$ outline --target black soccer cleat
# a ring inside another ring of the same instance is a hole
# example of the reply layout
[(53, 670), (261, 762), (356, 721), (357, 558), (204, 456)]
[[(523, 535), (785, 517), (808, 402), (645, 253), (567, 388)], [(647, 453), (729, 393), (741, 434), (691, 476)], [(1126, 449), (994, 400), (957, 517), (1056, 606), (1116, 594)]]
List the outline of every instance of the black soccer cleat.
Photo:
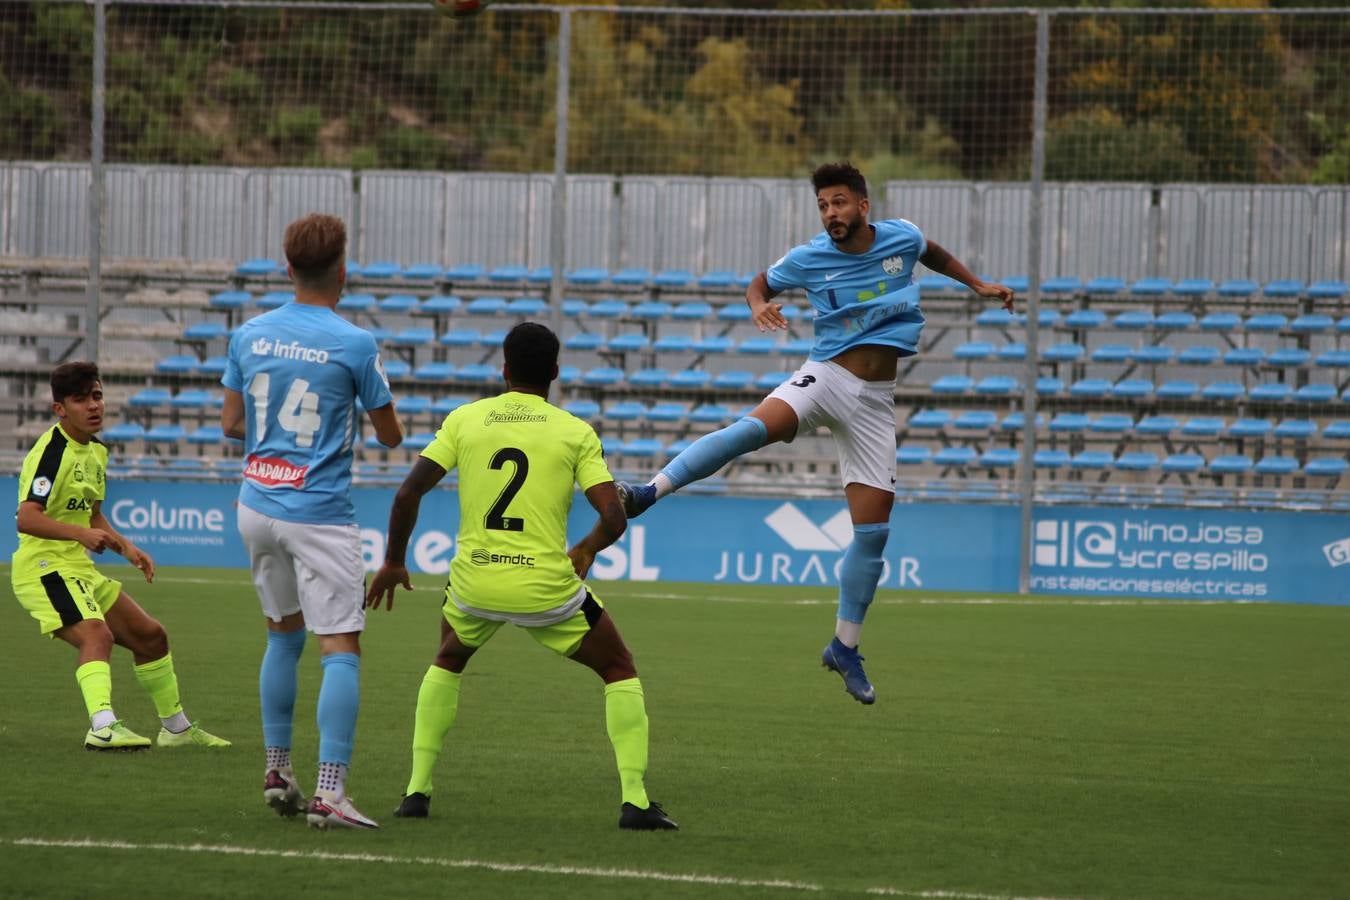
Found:
[(415, 792), (404, 796), (394, 815), (401, 818), (426, 818), (429, 814), (430, 796), (419, 792)]
[(622, 803), (619, 829), (630, 830), (655, 831), (660, 830), (678, 830), (678, 824), (669, 817), (657, 802), (651, 801), (649, 806), (645, 809), (641, 809), (627, 802)]

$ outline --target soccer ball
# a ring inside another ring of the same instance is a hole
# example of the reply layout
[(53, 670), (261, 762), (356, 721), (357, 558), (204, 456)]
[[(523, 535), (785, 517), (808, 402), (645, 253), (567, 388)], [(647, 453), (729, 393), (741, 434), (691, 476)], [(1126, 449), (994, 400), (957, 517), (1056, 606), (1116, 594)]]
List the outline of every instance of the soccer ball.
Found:
[(465, 18), (474, 16), (483, 11), (489, 4), (490, 0), (433, 0), (434, 9), (441, 14), (454, 18)]

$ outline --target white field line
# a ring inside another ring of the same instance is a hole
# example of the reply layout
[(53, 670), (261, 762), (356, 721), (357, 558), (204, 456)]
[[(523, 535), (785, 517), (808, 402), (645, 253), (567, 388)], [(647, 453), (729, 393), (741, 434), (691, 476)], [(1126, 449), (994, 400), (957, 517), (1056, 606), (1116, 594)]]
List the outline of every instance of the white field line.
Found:
[[(1059, 599), (1046, 595), (1036, 595), (1023, 598), (877, 598), (873, 603), (880, 605), (1002, 605), (1025, 606), (1103, 606), (1226, 606), (1252, 604), (1263, 602), (1243, 599), (1223, 600), (1155, 600), (1145, 598)], [(661, 600), (703, 600), (722, 603), (761, 605), (837, 606), (837, 598), (806, 598), (779, 600), (696, 593), (625, 591), (625, 597)], [(159, 574), (155, 582), (178, 584), (213, 584), (252, 588), (252, 581), (247, 579), (178, 577)], [(442, 593), (443, 587), (414, 587), (414, 591)]]
[[(787, 890), (806, 892), (822, 892), (828, 890), (825, 885), (802, 881), (748, 879), (702, 874), (544, 864), (507, 863), (470, 859), (447, 859), (432, 857), (405, 857), (379, 854), (302, 850), (283, 850), (223, 844), (136, 843), (116, 840), (19, 838), (5, 842), (20, 847), (96, 849), (138, 852), (180, 852), (252, 857), (265, 857), (322, 861), (427, 866), (457, 869), (478, 869), (501, 873), (525, 873), (603, 879), (619, 879), (694, 884), (721, 887)], [(937, 890), (909, 890), (891, 887), (871, 887), (863, 892), (873, 895), (922, 898), (926, 900), (1065, 900), (1061, 898), (1032, 897)], [(840, 891), (828, 889), (833, 894)]]

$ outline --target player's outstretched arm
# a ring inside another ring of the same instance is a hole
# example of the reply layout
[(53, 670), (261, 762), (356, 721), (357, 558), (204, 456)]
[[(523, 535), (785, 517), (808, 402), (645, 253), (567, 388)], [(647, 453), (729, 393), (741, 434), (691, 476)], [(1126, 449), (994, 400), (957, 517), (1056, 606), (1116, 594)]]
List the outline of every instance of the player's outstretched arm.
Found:
[(91, 528), (111, 535), (115, 541), (107, 545), (121, 554), (134, 566), (142, 572), (147, 583), (153, 582), (155, 566), (152, 558), (129, 540), (116, 531), (101, 511), (101, 501), (95, 501), (91, 515)]
[(971, 273), (965, 265), (938, 244), (930, 240), (925, 253), (918, 260), (931, 270), (952, 278), (969, 287), (980, 296), (999, 300), (1005, 309), (1011, 312), (1014, 304), (1014, 291), (1005, 285), (983, 281)]
[(752, 319), (761, 332), (783, 329), (788, 327), (787, 319), (782, 315), (782, 304), (773, 302), (778, 293), (769, 286), (765, 272), (759, 272), (747, 288), (746, 301), (752, 315)]
[(598, 553), (610, 546), (622, 536), (627, 526), (627, 520), (614, 482), (610, 481), (593, 486), (586, 491), (587, 499), (600, 516), (589, 534), (567, 552), (578, 577), (585, 578)]
[(375, 609), (384, 601), (387, 609), (392, 609), (396, 589), (400, 584), (407, 590), (413, 590), (405, 562), (407, 545), (417, 521), (422, 497), (444, 477), (446, 470), (426, 457), (419, 457), (397, 492), (391, 508), (387, 534), (385, 558), (380, 568), (372, 577), (365, 599), (365, 607)]
[(239, 392), (226, 388), (223, 393), (223, 404), (221, 412), (221, 426), (225, 437), (241, 440), (246, 438), (245, 425), (245, 408), (242, 396)]

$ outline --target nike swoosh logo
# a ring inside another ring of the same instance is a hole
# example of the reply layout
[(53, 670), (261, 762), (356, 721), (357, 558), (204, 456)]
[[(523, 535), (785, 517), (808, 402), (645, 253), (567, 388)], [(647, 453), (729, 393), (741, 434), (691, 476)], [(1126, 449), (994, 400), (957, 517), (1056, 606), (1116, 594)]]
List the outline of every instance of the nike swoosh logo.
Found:
[(95, 733), (91, 733), (90, 736), (97, 740), (101, 741), (105, 743), (109, 743), (113, 740), (113, 736), (104, 737), (99, 735)]
[(824, 281), (828, 282), (838, 277), (844, 273), (837, 272), (835, 273), (829, 273), (824, 276)]

